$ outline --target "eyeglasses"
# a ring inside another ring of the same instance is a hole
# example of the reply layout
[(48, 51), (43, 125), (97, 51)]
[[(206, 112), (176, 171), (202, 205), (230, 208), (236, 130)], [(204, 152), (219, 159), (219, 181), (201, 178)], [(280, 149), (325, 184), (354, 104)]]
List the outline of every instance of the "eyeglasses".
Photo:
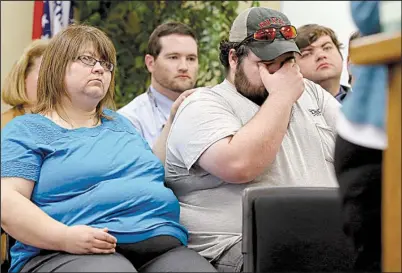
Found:
[(111, 63), (107, 61), (99, 60), (96, 59), (91, 56), (85, 55), (81, 55), (83, 56), (78, 56), (77, 59), (78, 59), (83, 63), (87, 65), (94, 66), (95, 66), (98, 61), (102, 67), (107, 71), (108, 71), (112, 72), (114, 68), (114, 64)]
[(272, 42), (276, 39), (279, 34), (279, 33), (287, 40), (296, 38), (297, 34), (297, 32), (296, 27), (295, 27), (291, 25), (285, 25), (287, 26), (275, 27), (270, 27), (257, 30), (256, 32), (248, 36), (242, 41), (239, 43), (238, 47), (250, 40), (253, 39), (256, 41), (261, 41)]

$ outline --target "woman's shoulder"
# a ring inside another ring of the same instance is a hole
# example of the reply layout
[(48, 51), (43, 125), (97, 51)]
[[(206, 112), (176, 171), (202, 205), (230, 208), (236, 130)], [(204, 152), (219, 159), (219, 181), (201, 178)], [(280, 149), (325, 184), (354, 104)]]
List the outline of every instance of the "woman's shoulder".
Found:
[(132, 134), (139, 134), (137, 130), (128, 118), (117, 112), (109, 109), (105, 109), (103, 112), (105, 115), (111, 118), (111, 120), (107, 120), (107, 127), (110, 129), (117, 131), (123, 131)]
[(111, 118), (112, 123), (118, 127), (126, 127), (127, 125), (131, 125), (130, 127), (132, 126), (131, 122), (124, 116), (117, 112), (113, 110), (109, 109), (104, 109), (103, 111), (104, 115), (105, 115)]
[(39, 114), (35, 114), (25, 113), (27, 114), (23, 114), (16, 116), (11, 120), (10, 120), (6, 126), (14, 124), (19, 124), (19, 125), (23, 124), (28, 125), (31, 123), (36, 125), (41, 124), (45, 124), (47, 123), (45, 117)]
[(60, 135), (54, 126), (51, 126), (50, 122), (43, 116), (39, 114), (25, 114), (16, 117), (9, 121), (3, 129), (2, 127), (2, 139), (8, 137), (13, 138), (18, 137), (31, 138), (38, 142), (46, 142), (50, 141), (59, 135)]
[(104, 110), (103, 108), (103, 114), (110, 117), (114, 118), (118, 115), (117, 112), (109, 108), (105, 108)]

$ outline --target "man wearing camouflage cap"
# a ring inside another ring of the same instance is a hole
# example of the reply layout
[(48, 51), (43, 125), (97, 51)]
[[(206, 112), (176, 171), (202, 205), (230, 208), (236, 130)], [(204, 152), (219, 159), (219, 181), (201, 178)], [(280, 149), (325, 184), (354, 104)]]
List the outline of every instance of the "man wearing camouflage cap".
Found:
[(205, 257), (220, 271), (242, 271), (243, 259), (241, 251), (242, 229), (242, 193), (245, 188), (257, 186), (325, 186), (336, 187), (337, 183), (333, 171), (334, 130), (339, 103), (327, 92), (318, 85), (303, 78), (295, 61), (295, 54), (300, 54), (294, 40), (296, 36), (296, 29), (284, 14), (268, 8), (254, 7), (243, 11), (235, 20), (229, 34), (229, 41), (222, 42), (220, 59), (228, 74), (223, 82), (211, 88), (200, 88), (182, 104), (177, 113), (167, 143), (167, 154), (165, 172), (167, 185), (174, 191), (181, 204), (181, 221), (189, 230), (190, 235), (189, 246)]

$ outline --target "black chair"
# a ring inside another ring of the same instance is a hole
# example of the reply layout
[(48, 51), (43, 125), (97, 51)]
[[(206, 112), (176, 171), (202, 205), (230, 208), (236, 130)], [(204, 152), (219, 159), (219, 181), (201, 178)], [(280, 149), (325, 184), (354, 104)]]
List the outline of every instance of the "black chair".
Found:
[(342, 230), (341, 201), (336, 188), (315, 188), (293, 187), (279, 188), (265, 187), (246, 188), (243, 197), (243, 243), (242, 248), (244, 256), (244, 272), (344, 272), (352, 270), (354, 261), (353, 248), (351, 243), (347, 239)]

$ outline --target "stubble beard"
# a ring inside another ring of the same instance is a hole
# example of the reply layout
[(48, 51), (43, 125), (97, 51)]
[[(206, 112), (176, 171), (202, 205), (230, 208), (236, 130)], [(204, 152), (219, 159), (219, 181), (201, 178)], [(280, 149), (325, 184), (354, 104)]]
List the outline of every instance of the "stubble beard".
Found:
[(179, 80), (175, 79), (171, 79), (171, 80), (163, 78), (155, 78), (155, 79), (160, 85), (166, 89), (171, 90), (171, 91), (176, 93), (180, 93), (180, 94), (187, 90), (194, 88), (195, 84), (195, 81), (191, 79), (190, 79), (184, 83), (182, 83), (182, 84), (175, 82)]

